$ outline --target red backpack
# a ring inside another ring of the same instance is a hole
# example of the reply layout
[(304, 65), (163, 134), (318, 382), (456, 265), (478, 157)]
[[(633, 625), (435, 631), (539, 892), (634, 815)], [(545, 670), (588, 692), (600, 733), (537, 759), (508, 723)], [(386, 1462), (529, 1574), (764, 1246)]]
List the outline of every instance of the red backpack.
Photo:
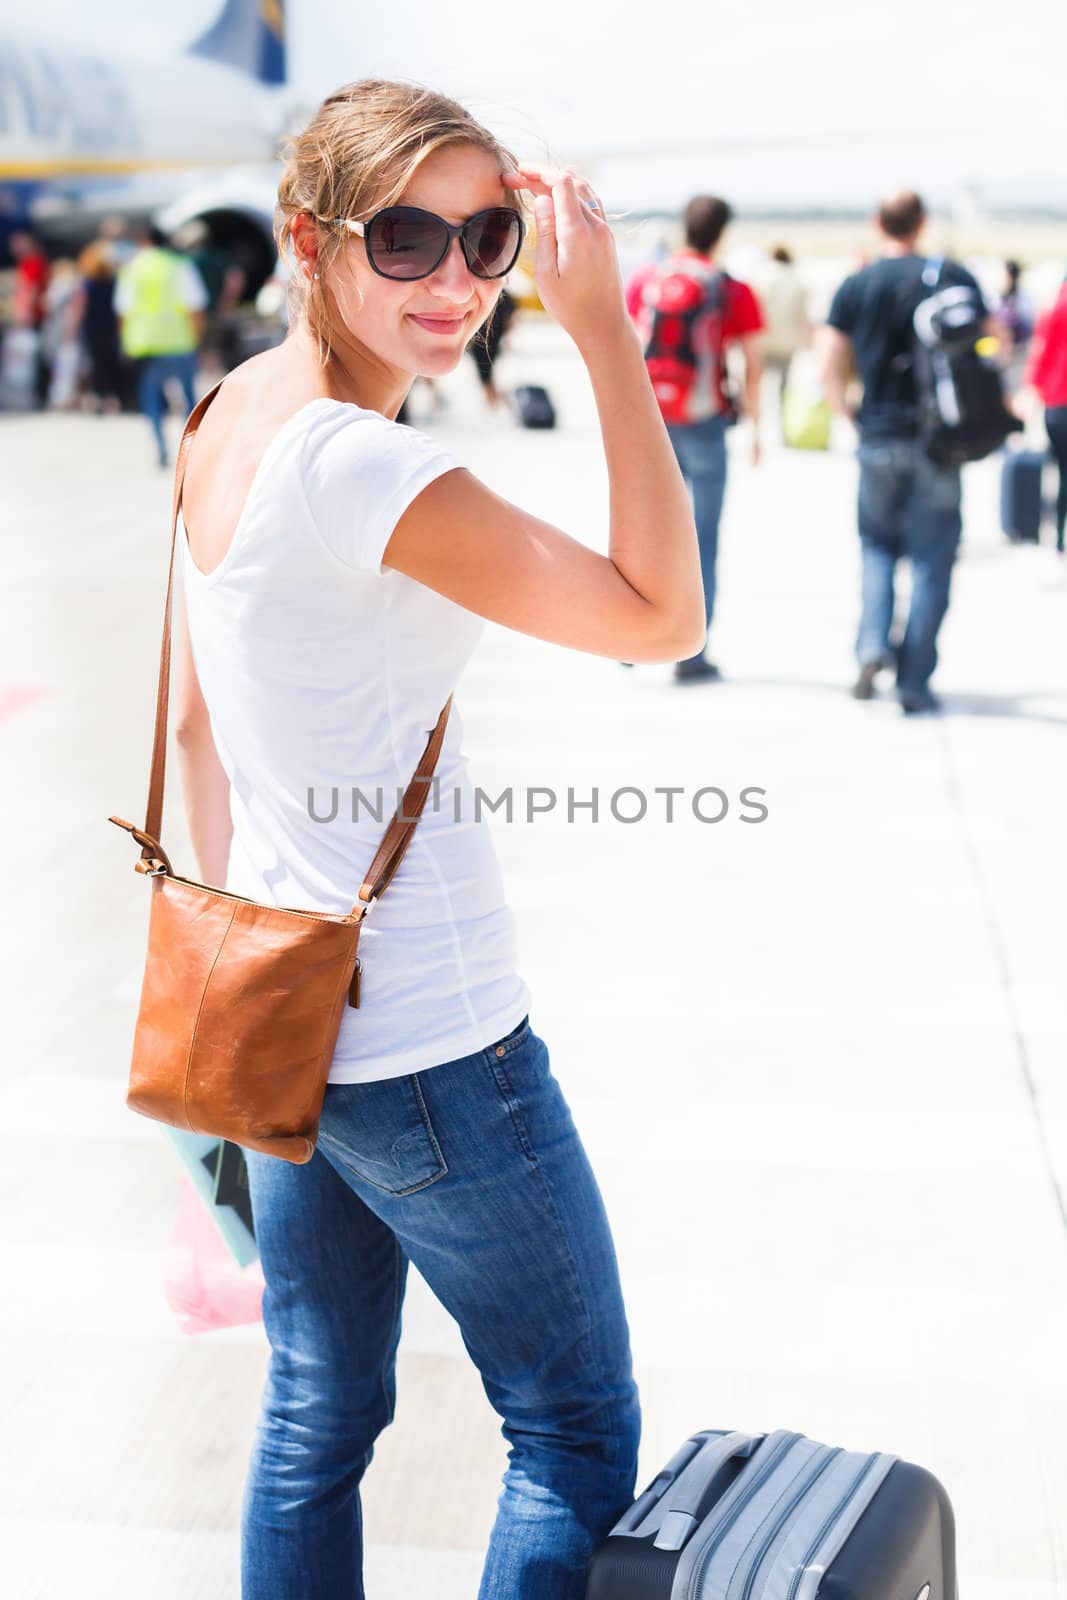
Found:
[(648, 373), (665, 423), (692, 424), (720, 414), (736, 421), (737, 410), (726, 389), (723, 334), (728, 276), (721, 269), (684, 255), (669, 260), (650, 274), (642, 286), (640, 308), (636, 319)]

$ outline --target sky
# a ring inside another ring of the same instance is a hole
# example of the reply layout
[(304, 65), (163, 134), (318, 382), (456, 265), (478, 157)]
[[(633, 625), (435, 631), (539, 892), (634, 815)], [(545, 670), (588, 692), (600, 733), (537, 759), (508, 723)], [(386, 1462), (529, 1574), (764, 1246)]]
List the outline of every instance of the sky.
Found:
[[(290, 57), (294, 93), (308, 110), (340, 82), (371, 74), (412, 78), (454, 94), (527, 159), (558, 155), (589, 174), (609, 206), (672, 209), (696, 188), (726, 193), (743, 209), (868, 208), (873, 196), (905, 182), (958, 213), (1039, 205), (1067, 214), (1067, 5), (1057, 0), (730, 0), (529, 0), (526, 5), (448, 7), (439, 0), (409, 0), (392, 10), (317, 0), (288, 0)], [(181, 8), (151, 0), (94, 0), (92, 7), (71, 8), (68, 0), (33, 0), (34, 31), (94, 50), (166, 58), (215, 17), (220, 0), (184, 0)], [(26, 6), (0, 0), (0, 27), (19, 28)]]

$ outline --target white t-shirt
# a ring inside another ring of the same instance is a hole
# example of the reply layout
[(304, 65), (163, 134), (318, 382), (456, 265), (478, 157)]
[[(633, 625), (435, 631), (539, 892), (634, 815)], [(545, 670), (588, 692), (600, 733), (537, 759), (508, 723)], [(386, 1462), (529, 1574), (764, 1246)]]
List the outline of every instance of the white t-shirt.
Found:
[[(350, 403), (320, 397), (293, 414), (267, 445), (226, 556), (208, 575), (195, 567), (182, 521), (179, 532), (191, 648), (220, 760), (229, 778), (233, 835), (225, 888), (279, 906), (347, 912), (354, 906), (361, 882), (440, 713), (484, 629), (483, 619), (382, 563), (383, 550), (402, 512), (427, 483), (460, 464), (427, 436)], [(418, 1071), (480, 1050), (515, 1027), (528, 1011), (530, 994), (516, 970), (515, 933), (485, 815), (476, 820), (458, 708), (454, 700), (430, 796), (398, 872), (362, 927), (362, 1004), (345, 1008), (329, 1081), (370, 1081)]]

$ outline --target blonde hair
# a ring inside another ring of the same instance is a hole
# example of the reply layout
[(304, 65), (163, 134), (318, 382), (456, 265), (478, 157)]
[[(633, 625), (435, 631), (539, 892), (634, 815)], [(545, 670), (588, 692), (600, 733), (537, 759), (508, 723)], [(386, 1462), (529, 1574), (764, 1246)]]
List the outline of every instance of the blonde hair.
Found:
[[(502, 170), (517, 170), (516, 156), (457, 102), (428, 88), (399, 81), (370, 78), (342, 86), (326, 99), (304, 129), (286, 142), (274, 229), (278, 252), (289, 267), (289, 321), (304, 317), (318, 343), (320, 363), (325, 367), (331, 355), (329, 301), (324, 288), (326, 271), (352, 236), (345, 230), (321, 225), (330, 218), (362, 219), (368, 212), (396, 203), (423, 161), (446, 145), (465, 144), (485, 151), (499, 161)], [(299, 213), (307, 213), (318, 225), (317, 278), (309, 279), (291, 267), (292, 222)], [(522, 211), (519, 196), (509, 194), (507, 203)]]

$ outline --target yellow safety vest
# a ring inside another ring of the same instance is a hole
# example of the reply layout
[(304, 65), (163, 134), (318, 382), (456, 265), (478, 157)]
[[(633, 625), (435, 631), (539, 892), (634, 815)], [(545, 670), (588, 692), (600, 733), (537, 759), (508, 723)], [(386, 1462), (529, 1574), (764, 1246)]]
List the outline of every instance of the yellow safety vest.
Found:
[(185, 259), (171, 251), (160, 248), (148, 248), (139, 251), (129, 263), (120, 269), (119, 278), (130, 309), (122, 315), (121, 342), (124, 353), (131, 358), (168, 354), (180, 354), (195, 350), (198, 342), (193, 316), (183, 303), (179, 287), (181, 276), (187, 265)]

